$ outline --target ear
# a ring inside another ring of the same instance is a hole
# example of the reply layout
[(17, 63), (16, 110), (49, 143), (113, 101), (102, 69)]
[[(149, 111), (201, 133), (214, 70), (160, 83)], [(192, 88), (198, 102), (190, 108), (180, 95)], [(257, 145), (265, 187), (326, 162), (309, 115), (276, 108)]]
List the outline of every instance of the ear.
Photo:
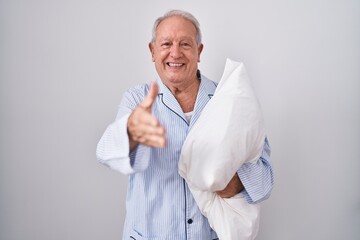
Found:
[(204, 46), (202, 45), (204, 44), (200, 44), (198, 47), (198, 62), (200, 62), (200, 56), (202, 52)]
[(151, 41), (148, 45), (149, 49), (151, 53), (153, 63), (155, 61), (154, 52), (154, 47), (152, 42)]

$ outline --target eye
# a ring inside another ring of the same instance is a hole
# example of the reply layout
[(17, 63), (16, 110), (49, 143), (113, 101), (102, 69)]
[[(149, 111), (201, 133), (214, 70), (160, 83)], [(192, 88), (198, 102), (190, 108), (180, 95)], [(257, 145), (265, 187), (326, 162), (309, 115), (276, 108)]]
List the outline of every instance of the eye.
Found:
[(183, 42), (182, 44), (181, 42), (181, 47), (182, 47), (186, 49), (187, 49), (191, 48), (191, 44), (188, 42)]
[(164, 48), (168, 48), (172, 45), (171, 44), (170, 42), (163, 42), (163, 44), (162, 42), (160, 46)]

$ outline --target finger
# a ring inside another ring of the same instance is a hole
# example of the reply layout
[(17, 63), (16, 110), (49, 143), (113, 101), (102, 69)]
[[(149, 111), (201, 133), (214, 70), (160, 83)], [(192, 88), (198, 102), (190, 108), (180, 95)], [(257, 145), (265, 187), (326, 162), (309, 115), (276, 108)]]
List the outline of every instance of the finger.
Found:
[(129, 126), (133, 126), (135, 127), (143, 125), (159, 126), (160, 124), (157, 118), (143, 108), (138, 106), (130, 116), (129, 119)]
[(159, 88), (157, 83), (156, 82), (152, 82), (150, 88), (149, 92), (143, 101), (143, 102), (140, 103), (140, 107), (141, 106), (146, 109), (150, 109), (155, 101), (158, 93), (158, 88)]
[(147, 122), (137, 123), (132, 124), (128, 125), (128, 130), (130, 138), (135, 141), (142, 143), (145, 143), (150, 139), (158, 137), (159, 138), (165, 139), (165, 129), (163, 126), (157, 125), (156, 126), (146, 123)]
[(142, 144), (153, 147), (165, 147), (166, 143), (166, 139), (165, 136), (153, 135), (146, 135), (148, 136), (144, 136), (140, 141)]
[(165, 128), (161, 126), (156, 126), (148, 125), (142, 124), (144, 125), (139, 125), (136, 130), (138, 136), (149, 136), (154, 135), (158, 136), (165, 137)]
[(153, 128), (150, 129), (152, 130), (146, 129), (146, 131), (142, 131), (136, 132), (136, 135), (133, 135), (133, 139), (138, 142), (149, 146), (160, 147), (164, 147), (166, 144), (166, 140), (164, 132), (165, 132), (164, 129), (158, 128), (155, 129)]
[(138, 127), (145, 126), (151, 126), (153, 127), (160, 126), (159, 120), (155, 117), (152, 115), (148, 113), (139, 115), (136, 120), (136, 124), (140, 126)]
[(225, 190), (220, 190), (222, 191), (217, 191), (216, 194), (220, 196), (222, 198), (228, 198), (232, 196), (229, 192)]

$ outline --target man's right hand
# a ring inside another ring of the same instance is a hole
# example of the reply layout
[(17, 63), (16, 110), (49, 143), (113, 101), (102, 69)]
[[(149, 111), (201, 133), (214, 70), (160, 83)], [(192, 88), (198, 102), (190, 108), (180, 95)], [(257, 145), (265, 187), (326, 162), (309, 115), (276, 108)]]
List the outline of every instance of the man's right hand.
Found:
[(158, 92), (158, 85), (154, 81), (151, 85), (150, 90), (148, 94), (145, 98), (134, 110), (129, 117), (127, 125), (128, 135), (129, 135), (130, 149), (131, 150), (135, 149), (138, 144), (142, 144), (153, 147), (164, 147), (166, 144), (165, 131), (165, 127), (161, 126), (157, 118), (153, 116), (151, 112), (153, 103), (155, 102)]

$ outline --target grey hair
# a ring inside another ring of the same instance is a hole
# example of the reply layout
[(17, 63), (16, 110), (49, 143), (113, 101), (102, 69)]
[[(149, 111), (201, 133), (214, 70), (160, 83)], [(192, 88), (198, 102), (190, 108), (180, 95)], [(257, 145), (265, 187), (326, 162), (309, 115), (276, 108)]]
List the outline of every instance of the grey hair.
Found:
[(186, 20), (190, 21), (194, 26), (196, 30), (196, 41), (199, 46), (202, 42), (202, 37), (200, 27), (200, 25), (197, 19), (190, 13), (185, 11), (179, 10), (172, 10), (167, 12), (163, 15), (164, 16), (159, 17), (154, 23), (152, 31), (152, 38), (151, 42), (154, 43), (156, 39), (156, 32), (157, 28), (162, 21), (170, 17), (177, 16), (184, 18)]

